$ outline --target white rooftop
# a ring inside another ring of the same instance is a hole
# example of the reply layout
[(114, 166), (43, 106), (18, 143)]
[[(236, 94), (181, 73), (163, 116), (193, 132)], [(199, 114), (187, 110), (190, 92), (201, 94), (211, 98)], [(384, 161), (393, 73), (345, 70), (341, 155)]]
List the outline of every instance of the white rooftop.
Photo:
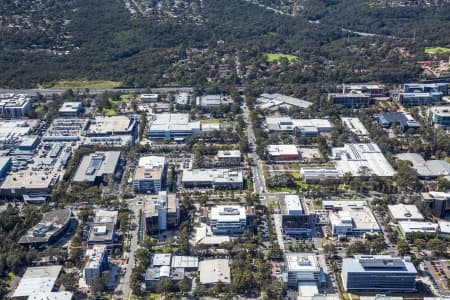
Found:
[(241, 157), (241, 153), (240, 150), (219, 150), (217, 156), (220, 158), (239, 158)]
[(410, 204), (411, 205), (401, 204), (397, 204), (395, 205), (388, 205), (389, 210), (391, 215), (396, 221), (401, 220), (424, 220), (423, 216), (418, 209), (417, 206)]
[(172, 255), (169, 253), (155, 253), (153, 259), (153, 266), (170, 266), (171, 264), (171, 259)]
[(146, 169), (158, 169), (164, 167), (165, 163), (166, 160), (164, 156), (145, 156), (140, 158), (138, 163), (138, 167), (143, 167)]
[(93, 248), (89, 249), (86, 250), (86, 256), (87, 260), (85, 268), (88, 269), (99, 269), (102, 262), (103, 257), (106, 253), (106, 246), (94, 246)]
[(200, 279), (200, 283), (205, 284), (213, 284), (219, 281), (226, 284), (230, 284), (231, 282), (230, 268), (228, 259), (210, 259), (206, 260), (200, 261), (199, 265)]
[(439, 232), (442, 234), (449, 235), (450, 233), (450, 221), (446, 220), (439, 220), (438, 224), (439, 226)]
[(399, 221), (398, 224), (400, 229), (403, 233), (404, 234), (415, 232), (432, 233), (436, 232), (437, 228), (438, 228), (438, 224), (429, 222), (408, 221), (407, 221)]
[(298, 155), (298, 151), (296, 145), (291, 145), (268, 145), (267, 148), (266, 148), (269, 153), (270, 156), (286, 156), (286, 155), (290, 156), (294, 155)]
[(285, 253), (286, 270), (289, 272), (320, 272), (320, 267), (316, 257), (313, 253)]
[(215, 206), (211, 207), (210, 218), (210, 219), (219, 221), (220, 222), (238, 222), (241, 220), (246, 219), (246, 210), (244, 206), (234, 205), (217, 205), (219, 206)]
[(300, 196), (292, 194), (294, 195), (285, 195), (284, 200), (285, 200), (287, 212), (290, 214), (302, 214), (303, 212), (303, 208), (299, 197)]
[(13, 294), (12, 298), (22, 297), (26, 297), (41, 293), (45, 293), (47, 294), (51, 292), (59, 275), (62, 268), (61, 264), (56, 266), (34, 267), (28, 267), (24, 275), (20, 281), (19, 284)]
[(368, 136), (369, 134), (367, 130), (360, 120), (359, 118), (349, 117), (341, 117), (341, 119), (344, 125), (353, 133), (359, 136)]
[(341, 148), (332, 148), (332, 155), (331, 159), (335, 160), (336, 168), (344, 174), (349, 173), (354, 176), (365, 176), (376, 175), (382, 177), (391, 177), (396, 173), (379, 148), (375, 143), (362, 143), (358, 144), (346, 144)]
[(172, 258), (171, 268), (198, 268), (199, 261), (197, 256), (184, 256), (174, 255)]

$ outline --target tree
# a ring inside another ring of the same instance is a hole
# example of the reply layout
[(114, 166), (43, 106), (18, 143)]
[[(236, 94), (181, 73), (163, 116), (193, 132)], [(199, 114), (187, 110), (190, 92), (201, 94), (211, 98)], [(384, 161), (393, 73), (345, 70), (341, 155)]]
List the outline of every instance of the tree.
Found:
[(400, 256), (404, 256), (408, 254), (410, 251), (409, 243), (404, 240), (400, 240), (397, 244), (398, 255)]
[(160, 279), (157, 285), (157, 292), (163, 294), (165, 294), (171, 291), (172, 291), (173, 287), (171, 279), (167, 277), (164, 277)]
[(427, 243), (427, 247), (430, 251), (431, 250), (433, 256), (438, 257), (446, 257), (447, 255), (447, 250), (446, 246), (444, 242), (438, 238), (432, 238), (434, 239), (430, 239)]

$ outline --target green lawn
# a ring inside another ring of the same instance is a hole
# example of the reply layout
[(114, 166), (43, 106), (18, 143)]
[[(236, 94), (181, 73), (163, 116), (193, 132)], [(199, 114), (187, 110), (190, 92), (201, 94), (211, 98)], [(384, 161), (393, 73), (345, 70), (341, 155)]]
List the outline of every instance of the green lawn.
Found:
[(59, 89), (78, 88), (84, 88), (105, 89), (110, 89), (118, 87), (122, 85), (122, 82), (103, 80), (94, 80), (78, 79), (74, 79), (72, 80), (61, 80), (49, 85), (44, 87), (51, 88)]
[(450, 48), (444, 47), (429, 47), (425, 48), (425, 53), (428, 54), (446, 53), (450, 53)]
[(317, 210), (319, 210), (323, 208), (323, 204), (322, 201), (318, 200), (313, 200), (312, 203), (313, 208)]
[(288, 59), (289, 62), (294, 60), (297, 59), (297, 56), (288, 54), (276, 53), (266, 53), (264, 54), (267, 61), (271, 63), (277, 61), (279, 61), (280, 58), (284, 58)]
[(204, 120), (200, 120), (200, 123), (203, 124), (216, 124), (220, 123), (221, 120), (219, 119), (208, 119)]

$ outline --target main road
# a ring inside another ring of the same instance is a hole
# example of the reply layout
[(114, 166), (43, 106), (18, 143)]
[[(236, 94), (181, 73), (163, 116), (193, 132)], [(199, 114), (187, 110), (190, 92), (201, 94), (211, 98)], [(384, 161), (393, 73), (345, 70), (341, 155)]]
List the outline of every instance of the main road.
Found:
[[(149, 92), (157, 93), (180, 92), (193, 92), (193, 87), (160, 87), (158, 88), (126, 88), (104, 89), (89, 89), (89, 94), (95, 95), (96, 94), (100, 94), (106, 92), (138, 93)], [(0, 89), (0, 94), (10, 93), (21, 94), (25, 94), (31, 96), (36, 96), (39, 94), (46, 96), (46, 95), (59, 94), (64, 93), (67, 89), (72, 89), (74, 92), (85, 93), (85, 88), (73, 88), (59, 89), (55, 89), (49, 88), (51, 89)]]

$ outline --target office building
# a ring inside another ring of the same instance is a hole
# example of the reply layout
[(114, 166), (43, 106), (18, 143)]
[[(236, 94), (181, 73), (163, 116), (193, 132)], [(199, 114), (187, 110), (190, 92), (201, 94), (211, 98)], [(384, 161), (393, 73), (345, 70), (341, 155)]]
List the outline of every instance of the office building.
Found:
[(165, 183), (167, 172), (167, 165), (166, 160), (164, 156), (147, 156), (139, 158), (139, 162), (134, 174), (132, 183), (135, 190), (139, 193), (144, 193), (159, 192), (165, 188)]
[(217, 160), (221, 165), (226, 166), (239, 166), (241, 163), (241, 154), (240, 150), (219, 150), (217, 154)]
[(30, 113), (32, 109), (32, 105), (30, 99), (27, 95), (21, 94), (0, 94), (0, 115), (3, 117), (22, 117), (26, 116)]
[(265, 148), (271, 160), (298, 160), (300, 156), (298, 151), (296, 145), (269, 145)]
[(174, 268), (182, 268), (186, 270), (187, 271), (193, 271), (197, 270), (199, 265), (199, 261), (198, 257), (194, 256), (184, 256), (174, 255), (172, 258), (171, 267)]
[(256, 100), (257, 106), (262, 109), (266, 109), (285, 108), (287, 109), (291, 107), (297, 107), (303, 109), (310, 107), (314, 103), (307, 101), (288, 96), (276, 93), (275, 94), (263, 93)]
[(178, 94), (177, 94), (175, 98), (175, 103), (179, 105), (189, 105), (191, 103), (192, 99), (192, 95), (188, 93), (183, 92)]
[(353, 258), (344, 258), (342, 265), (342, 281), (345, 291), (356, 292), (361, 292), (365, 291), (372, 292), (416, 292), (416, 286), (415, 288), (417, 271), (410, 258), (395, 258), (388, 256), (356, 256)]
[(137, 122), (135, 118), (121, 115), (122, 116), (95, 116), (95, 118), (90, 121), (86, 133), (86, 137), (83, 142), (87, 146), (99, 145), (128, 146), (133, 144), (137, 135)]
[(21, 198), (25, 199), (25, 196), (29, 196), (38, 195), (45, 197), (45, 198), (49, 196), (52, 188), (58, 181), (58, 176), (50, 176), (43, 171), (36, 171), (26, 170), (24, 171), (16, 172), (7, 176), (2, 183), (0, 187), (0, 195), (11, 198)]
[(36, 122), (27, 120), (0, 120), (0, 148), (11, 148), (32, 132), (32, 128), (36, 126)]
[(228, 259), (208, 259), (199, 262), (200, 283), (208, 287), (213, 285), (219, 282), (219, 281), (224, 284), (231, 284), (230, 263)]
[(162, 266), (160, 267), (150, 267), (146, 270), (145, 277), (145, 286), (147, 291), (156, 292), (158, 289), (158, 285), (159, 281), (163, 278), (169, 278), (174, 285), (178, 282), (184, 279), (185, 275), (183, 268), (172, 268), (169, 266)]
[(439, 125), (445, 127), (450, 127), (450, 106), (435, 106), (428, 109), (428, 117), (432, 124), (437, 125)]
[(316, 256), (314, 253), (285, 253), (285, 270), (286, 276), (285, 280), (288, 286), (292, 288), (297, 288), (299, 284), (307, 282), (315, 283), (317, 286), (321, 286), (327, 281), (320, 266)]
[(213, 233), (213, 234), (224, 235), (230, 235), (241, 234), (251, 225), (251, 221), (254, 214), (253, 207), (245, 208), (247, 207), (236, 205), (219, 205), (211, 207), (209, 215), (209, 224)]
[(433, 104), (442, 100), (442, 93), (440, 92), (431, 92), (427, 93), (400, 93), (398, 97), (398, 101), (401, 105), (408, 106), (425, 105), (429, 105)]
[(153, 255), (152, 262), (152, 266), (155, 267), (167, 266), (171, 266), (171, 262), (172, 256), (170, 253), (156, 253)]
[(72, 292), (52, 292), (53, 289), (62, 269), (62, 265), (52, 265), (54, 266), (32, 267), (28, 267), (26, 270), (17, 287), (12, 294), (10, 299), (17, 300), (71, 300), (73, 296)]
[(44, 213), (41, 221), (30, 229), (28, 231), (25, 235), (20, 238), (19, 242), (21, 245), (38, 248), (45, 247), (50, 245), (57, 241), (65, 232), (69, 225), (71, 218), (71, 211), (68, 209), (61, 209)]
[(158, 195), (149, 197), (144, 203), (145, 228), (148, 235), (162, 232), (163, 231), (176, 228), (179, 224), (180, 220), (180, 211), (179, 200), (175, 193), (168, 193), (165, 191), (160, 191)]
[(305, 213), (301, 202), (298, 195), (285, 195), (283, 200), (280, 201), (280, 208), (282, 220), (281, 228), (283, 233), (286, 235), (303, 236), (311, 236), (311, 233), (313, 216)]
[(440, 218), (444, 218), (449, 211), (450, 213), (450, 192), (439, 192), (431, 191), (429, 192), (421, 193), (422, 202), (423, 202), (425, 206), (431, 209), (432, 214), (436, 217)]
[(438, 221), (438, 229), (439, 235), (445, 237), (449, 237), (450, 235), (450, 221), (444, 220), (443, 221), (442, 219)]
[(449, 86), (448, 83), (430, 83), (426, 84), (422, 83), (405, 83), (403, 86), (403, 92), (408, 93), (425, 93), (436, 92), (440, 92), (444, 95), (448, 95), (448, 90)]
[(142, 103), (151, 103), (158, 102), (159, 100), (159, 95), (157, 94), (141, 94), (140, 97)]
[(40, 138), (38, 136), (34, 135), (26, 135), (28, 136), (23, 136), (20, 140), (20, 145), (19, 143), (18, 149), (22, 151), (32, 151), (36, 149), (40, 142)]
[(372, 98), (377, 97), (383, 97), (385, 93), (385, 86), (380, 84), (352, 84), (350, 85), (344, 85), (343, 89), (344, 88), (345, 92), (348, 92), (352, 94), (362, 94), (368, 96)]
[(344, 144), (344, 147), (336, 148), (332, 148), (332, 156), (329, 158), (335, 161), (336, 169), (343, 174), (349, 173), (353, 176), (362, 176), (367, 177), (373, 175), (384, 177), (391, 177), (396, 173), (377, 145), (373, 143), (355, 143), (353, 144)]
[(356, 135), (360, 137), (365, 137), (369, 136), (369, 134), (367, 130), (360, 120), (359, 118), (345, 117), (341, 117), (341, 119), (345, 127), (351, 132)]
[(149, 120), (149, 125), (148, 135), (150, 139), (168, 139), (183, 140), (187, 137), (192, 135), (201, 133), (201, 125), (199, 121), (189, 121), (189, 114), (179, 114), (163, 113), (161, 114), (154, 115), (153, 119)]
[(12, 161), (10, 157), (6, 157), (2, 156), (0, 158), (0, 179), (5, 177), (7, 174), (12, 165)]
[(340, 171), (335, 168), (309, 168), (301, 167), (300, 174), (301, 178), (307, 183), (311, 183), (329, 181), (335, 181), (339, 180), (342, 175), (343, 175), (341, 171)]
[(87, 241), (88, 245), (107, 245), (109, 249), (115, 243), (116, 239), (115, 231), (117, 222), (118, 213), (117, 211), (97, 210), (95, 213), (94, 221), (91, 225), (89, 236)]
[(389, 213), (391, 217), (395, 222), (404, 221), (423, 221), (424, 219), (423, 215), (421, 214), (416, 205), (410, 204), (409, 205), (400, 203), (402, 204), (388, 205)]
[(438, 228), (438, 224), (429, 222), (419, 221), (399, 221), (398, 223), (398, 227), (404, 236), (411, 233), (425, 233), (432, 234), (436, 233), (436, 232)]
[(243, 178), (242, 171), (239, 170), (233, 171), (229, 169), (195, 169), (191, 170), (187, 170), (183, 171), (182, 181), (183, 187), (188, 188), (197, 188), (195, 187), (203, 188), (226, 189), (243, 189)]
[(381, 113), (378, 117), (378, 122), (381, 126), (385, 128), (389, 128), (393, 126), (394, 124), (398, 126), (403, 131), (405, 131), (409, 129), (416, 129), (420, 128), (420, 124), (408, 113), (402, 112), (384, 112), (386, 113)]
[(380, 227), (372, 211), (366, 201), (328, 201), (323, 203), (324, 209), (332, 209), (333, 211), (329, 213), (329, 217), (333, 234), (334, 236), (349, 235), (359, 235), (367, 233), (375, 234), (379, 234), (381, 231)]
[(120, 157), (120, 151), (112, 151), (98, 152), (100, 151), (93, 153), (83, 156), (83, 157), (73, 177), (73, 182), (88, 182), (93, 183), (98, 182), (103, 180), (105, 176), (114, 176)]
[(338, 105), (342, 105), (348, 108), (355, 108), (366, 107), (372, 104), (372, 101), (370, 96), (364, 94), (356, 93), (330, 93), (332, 94), (328, 94), (328, 100), (329, 100), (331, 104)]
[(396, 155), (398, 159), (411, 162), (412, 165), (411, 168), (417, 175), (419, 178), (424, 179), (432, 179), (437, 177), (438, 175), (428, 167), (427, 163), (420, 154), (416, 153), (401, 153)]
[(266, 126), (269, 131), (278, 133), (283, 132), (292, 133), (296, 135), (303, 136), (315, 136), (321, 133), (326, 132), (330, 132), (332, 128), (332, 124), (328, 120), (324, 119), (293, 119), (289, 117), (266, 117)]
[(81, 140), (82, 136), (85, 132), (89, 122), (88, 119), (76, 118), (58, 118), (54, 119), (52, 123), (42, 138), (42, 141), (47, 142), (72, 142)]
[(59, 110), (59, 115), (62, 117), (75, 117), (79, 115), (83, 110), (83, 106), (81, 102), (64, 102), (62, 106)]
[(105, 246), (96, 246), (91, 249), (86, 249), (86, 259), (87, 261), (84, 270), (84, 275), (87, 285), (91, 286), (95, 284), (96, 278), (101, 277), (104, 271), (108, 269), (108, 255), (107, 250)]
[(230, 96), (218, 95), (203, 95), (205, 96), (200, 96), (196, 98), (196, 105), (199, 106), (210, 109), (215, 109), (220, 108), (220, 106), (233, 104), (233, 102)]

